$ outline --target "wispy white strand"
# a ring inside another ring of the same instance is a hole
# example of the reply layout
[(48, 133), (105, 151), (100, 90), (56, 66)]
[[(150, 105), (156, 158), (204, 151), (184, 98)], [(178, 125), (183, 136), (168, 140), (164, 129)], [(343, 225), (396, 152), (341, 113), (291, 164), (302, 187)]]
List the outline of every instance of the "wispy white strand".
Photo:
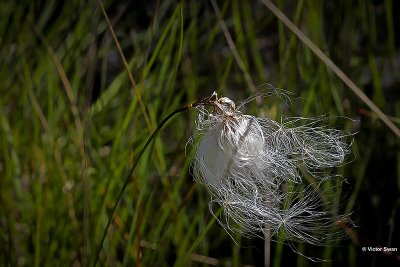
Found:
[(318, 126), (323, 118), (310, 119), (300, 118), (286, 119), (280, 123), (267, 118), (259, 118), (241, 113), (230, 99), (223, 97), (213, 101), (211, 111), (203, 106), (197, 107), (198, 111), (197, 125), (198, 135), (197, 149), (193, 162), (193, 173), (196, 181), (204, 185), (210, 193), (212, 198), (209, 205), (211, 213), (214, 214), (215, 205), (223, 207), (223, 214), (218, 217), (218, 221), (228, 232), (237, 231), (247, 236), (262, 235), (267, 224), (272, 235), (283, 231), (288, 240), (298, 240), (321, 246), (332, 235), (331, 228), (337, 218), (333, 218), (328, 212), (324, 211), (323, 204), (317, 192), (301, 185), (302, 177), (299, 166), (317, 178), (324, 179), (324, 169), (340, 166), (351, 149), (346, 141), (349, 135), (341, 131)]

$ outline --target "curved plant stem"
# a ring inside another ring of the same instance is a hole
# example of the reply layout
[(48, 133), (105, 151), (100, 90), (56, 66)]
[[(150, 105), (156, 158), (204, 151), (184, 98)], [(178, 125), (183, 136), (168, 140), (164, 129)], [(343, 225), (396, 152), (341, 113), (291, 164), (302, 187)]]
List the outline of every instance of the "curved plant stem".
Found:
[(212, 95), (188, 105), (179, 108), (171, 113), (163, 119), (147, 140), (142, 149), (139, 153), (128, 174), (125, 179), (124, 183), (118, 195), (113, 207), (105, 229), (95, 255), (95, 259), (92, 266), (95, 267), (99, 258), (103, 245), (116, 210), (122, 197), (122, 196), (126, 189), (131, 179), (132, 174), (141, 158), (149, 145), (155, 138), (159, 132), (168, 120), (170, 120), (173, 116), (177, 114), (199, 106), (214, 106), (217, 99), (217, 94), (214, 92)]
[(155, 138), (167, 121), (177, 114), (188, 110), (198, 105), (201, 101), (185, 106), (184, 106), (174, 111), (164, 118), (147, 140), (142, 149), (139, 153), (129, 172), (126, 177), (123, 185), (118, 195), (113, 207), (105, 229), (104, 230), (101, 240), (96, 251), (95, 258), (92, 267), (96, 266), (106, 237), (113, 218), (117, 208), (119, 204), (123, 194), (125, 191), (131, 179), (132, 174), (141, 158), (146, 150), (150, 144)]

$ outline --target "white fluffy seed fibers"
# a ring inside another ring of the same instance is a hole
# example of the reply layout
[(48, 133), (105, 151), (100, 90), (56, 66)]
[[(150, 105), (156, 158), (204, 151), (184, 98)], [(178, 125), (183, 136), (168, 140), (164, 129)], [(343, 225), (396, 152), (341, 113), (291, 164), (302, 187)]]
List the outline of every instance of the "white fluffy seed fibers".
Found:
[(266, 226), (273, 235), (283, 230), (287, 239), (303, 241), (316, 245), (324, 243), (326, 239), (333, 235), (331, 228), (337, 218), (324, 211), (323, 204), (316, 190), (302, 184), (303, 175), (300, 168), (322, 181), (328, 178), (323, 173), (328, 169), (342, 164), (349, 151), (349, 145), (344, 141), (348, 135), (338, 130), (328, 129), (317, 125), (323, 118), (312, 119), (294, 118), (281, 124), (269, 119), (245, 115), (236, 109), (234, 102), (224, 96), (209, 103), (214, 110), (210, 111), (204, 106), (198, 106), (199, 115), (197, 121), (198, 135), (196, 153), (192, 164), (195, 180), (205, 186), (211, 195), (210, 210), (214, 215), (215, 207), (223, 206), (223, 214), (217, 217), (218, 221), (228, 232), (237, 231), (245, 235), (263, 235)]

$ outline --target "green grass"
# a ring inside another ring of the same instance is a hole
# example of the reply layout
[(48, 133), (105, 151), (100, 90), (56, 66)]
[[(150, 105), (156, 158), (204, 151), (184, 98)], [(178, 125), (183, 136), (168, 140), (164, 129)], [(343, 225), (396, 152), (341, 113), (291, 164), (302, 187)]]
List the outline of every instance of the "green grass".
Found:
[[(328, 116), (332, 127), (357, 133), (348, 163), (335, 172), (346, 178), (346, 183), (334, 182), (325, 189), (333, 194), (333, 214), (352, 213), (351, 217), (359, 227), (352, 230), (355, 239), (344, 239), (324, 248), (296, 243), (298, 250), (305, 254), (333, 260), (314, 265), (334, 266), (387, 265), (398, 262), (391, 256), (361, 252), (360, 246), (380, 246), (399, 247), (398, 230), (399, 215), (400, 165), (399, 140), (375, 115), (360, 111), (368, 109), (300, 40), (261, 3), (253, 1), (216, 1), (244, 66), (240, 67), (234, 57), (219, 23), (218, 16), (209, 1), (148, 1), (104, 1), (105, 7), (125, 56), (136, 85), (132, 86), (106, 22), (95, 1), (88, 3), (73, 1), (63, 4), (58, 1), (2, 1), (0, 12), (0, 266), (87, 266), (92, 263), (112, 208), (125, 177), (150, 134), (167, 114), (184, 105), (209, 95), (213, 90), (238, 102), (252, 94), (246, 75), (257, 88), (266, 89), (265, 82), (292, 92), (295, 97), (290, 108), (276, 98), (267, 98), (261, 103), (249, 103), (246, 113), (280, 120), (281, 116)], [(171, 120), (142, 157), (122, 198), (104, 243), (98, 266), (207, 266), (207, 260), (222, 266), (263, 266), (263, 240), (235, 236), (236, 244), (208, 211), (209, 196), (204, 187), (195, 183), (190, 173), (190, 156), (193, 147), (187, 142), (195, 128), (196, 114), (194, 110), (178, 115)], [(399, 73), (399, 21), (394, 12), (399, 7), (396, 1), (300, 1), (293, 3), (278, 0), (274, 2), (291, 19), (387, 114), (398, 120), (400, 116)], [(308, 260), (294, 253), (285, 245), (272, 242), (271, 266), (292, 265), (309, 266)]]

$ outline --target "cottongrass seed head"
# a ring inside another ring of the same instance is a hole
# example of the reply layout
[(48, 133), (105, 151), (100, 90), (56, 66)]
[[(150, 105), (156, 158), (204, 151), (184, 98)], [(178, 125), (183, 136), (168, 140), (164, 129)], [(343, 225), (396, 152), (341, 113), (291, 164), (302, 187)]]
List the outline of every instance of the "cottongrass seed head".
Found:
[[(338, 231), (333, 231), (334, 225), (341, 217), (331, 215), (326, 201), (322, 201), (326, 193), (320, 185), (324, 180), (332, 178), (326, 171), (342, 164), (351, 147), (344, 141), (350, 135), (341, 131), (317, 126), (324, 119), (321, 117), (313, 119), (297, 118), (286, 119), (280, 123), (270, 119), (243, 114), (233, 101), (226, 97), (217, 98), (216, 92), (198, 107), (196, 149), (192, 163), (194, 179), (205, 186), (211, 195), (209, 204), (210, 212), (215, 216), (215, 209), (223, 206), (223, 212), (215, 218), (229, 233), (238, 232), (246, 236), (263, 236), (267, 232), (273, 237), (282, 232), (285, 239), (310, 243), (316, 245), (321, 245), (333, 240)], [(314, 176), (315, 183), (309, 186), (302, 183), (305, 174)]]

